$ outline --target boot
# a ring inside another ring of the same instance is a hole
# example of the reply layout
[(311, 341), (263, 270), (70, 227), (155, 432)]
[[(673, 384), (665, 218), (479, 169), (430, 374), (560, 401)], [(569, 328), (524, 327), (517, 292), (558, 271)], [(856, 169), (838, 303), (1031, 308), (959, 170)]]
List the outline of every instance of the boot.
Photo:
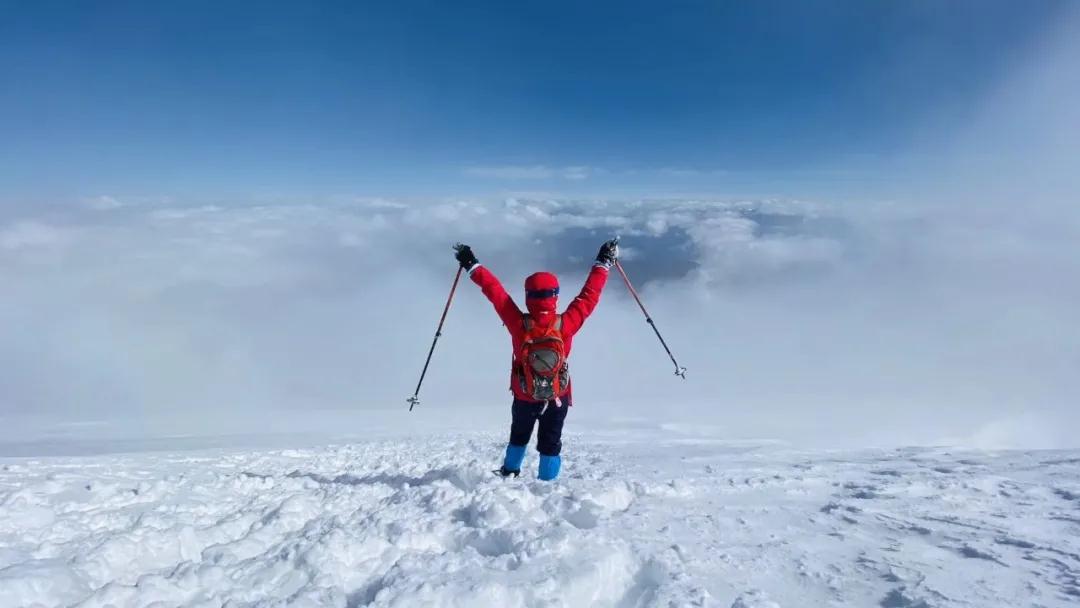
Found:
[(521, 466), (526, 453), (526, 446), (519, 446), (508, 443), (506, 450), (503, 464), (499, 470), (499, 474), (505, 477), (512, 475), (516, 477), (520, 474)]
[(559, 473), (561, 466), (561, 457), (557, 455), (555, 456), (544, 455), (542, 454), (539, 461), (539, 468), (538, 479), (545, 481), (550, 481), (556, 479)]

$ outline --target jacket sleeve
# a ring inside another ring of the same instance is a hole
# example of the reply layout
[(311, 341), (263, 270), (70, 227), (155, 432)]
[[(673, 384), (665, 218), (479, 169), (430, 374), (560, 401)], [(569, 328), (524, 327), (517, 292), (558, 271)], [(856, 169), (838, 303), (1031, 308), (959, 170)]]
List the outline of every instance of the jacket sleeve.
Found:
[(595, 309), (599, 302), (600, 296), (608, 277), (608, 269), (602, 266), (596, 265), (591, 270), (580, 293), (571, 303), (563, 314), (563, 332), (571, 336), (576, 333)]
[(470, 273), (470, 277), (481, 289), (483, 293), (492, 304), (503, 323), (508, 328), (516, 327), (521, 324), (522, 313), (516, 304), (506, 291), (496, 276), (485, 267), (478, 264)]

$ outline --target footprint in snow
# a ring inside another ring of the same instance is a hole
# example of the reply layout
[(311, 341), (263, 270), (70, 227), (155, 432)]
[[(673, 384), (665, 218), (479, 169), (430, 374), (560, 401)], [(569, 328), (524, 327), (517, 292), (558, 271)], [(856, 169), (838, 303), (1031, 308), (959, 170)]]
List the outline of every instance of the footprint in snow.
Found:
[(736, 598), (730, 608), (780, 608), (780, 605), (770, 600), (763, 591), (757, 590), (752, 590), (742, 594)]
[(905, 587), (901, 587), (892, 590), (883, 598), (879, 604), (882, 608), (932, 608), (925, 600), (915, 598), (909, 594)]

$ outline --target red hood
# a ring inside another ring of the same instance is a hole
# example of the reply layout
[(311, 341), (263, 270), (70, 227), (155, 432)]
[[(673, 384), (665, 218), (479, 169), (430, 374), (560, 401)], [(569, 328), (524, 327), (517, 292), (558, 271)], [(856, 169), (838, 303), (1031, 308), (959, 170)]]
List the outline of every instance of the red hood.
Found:
[[(557, 310), (558, 298), (557, 294), (559, 286), (557, 275), (547, 272), (538, 272), (529, 276), (525, 281), (526, 299), (526, 306), (530, 314), (536, 319), (542, 321), (555, 315)], [(547, 297), (530, 297), (530, 294), (536, 292), (555, 292), (555, 295)]]

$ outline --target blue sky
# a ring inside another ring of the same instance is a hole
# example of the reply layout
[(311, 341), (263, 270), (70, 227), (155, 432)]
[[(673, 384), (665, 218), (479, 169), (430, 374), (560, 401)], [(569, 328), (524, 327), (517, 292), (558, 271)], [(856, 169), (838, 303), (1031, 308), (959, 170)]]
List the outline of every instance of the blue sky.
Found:
[(811, 2), (353, 2), (289, 3), (5, 2), (0, 21), (0, 201), (41, 201), (106, 195), (213, 199), (261, 196), (446, 196), (528, 191), (574, 194), (699, 192), (801, 195), (869, 189), (901, 163), (919, 162), (913, 153), (966, 124), (986, 93), (1020, 62), (1060, 14), (1067, 2), (875, 2), (853, 1)]

